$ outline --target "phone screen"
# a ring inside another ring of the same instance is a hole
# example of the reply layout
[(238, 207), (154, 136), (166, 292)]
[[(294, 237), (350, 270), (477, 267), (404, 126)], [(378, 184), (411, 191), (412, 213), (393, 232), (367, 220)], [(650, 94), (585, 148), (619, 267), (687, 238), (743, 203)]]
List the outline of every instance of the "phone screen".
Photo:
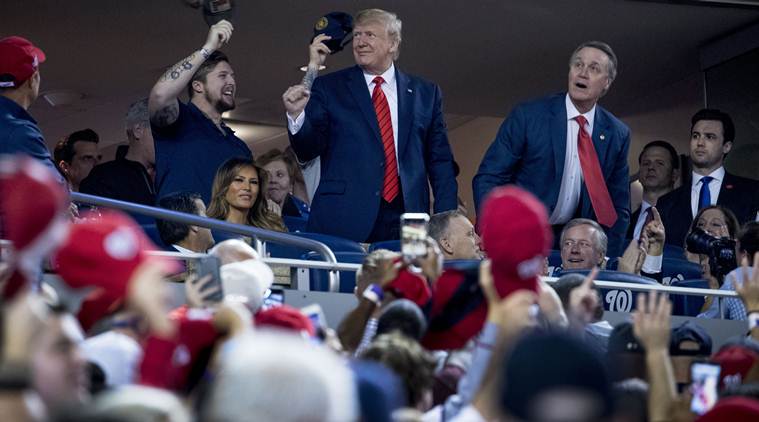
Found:
[(207, 275), (211, 275), (211, 281), (204, 284), (203, 288), (200, 293), (202, 294), (206, 291), (214, 287), (218, 287), (214, 293), (208, 296), (204, 296), (205, 300), (212, 302), (221, 302), (224, 297), (219, 270), (220, 264), (219, 257), (209, 255), (203, 257), (198, 260), (196, 268), (197, 276), (196, 282), (197, 282)]
[(429, 220), (429, 215), (424, 213), (405, 213), (401, 215), (401, 251), (405, 259), (409, 262), (421, 257), (427, 256), (427, 246), (426, 242), (427, 234), (427, 228)]
[(705, 413), (712, 408), (718, 399), (718, 386), (720, 370), (720, 366), (715, 364), (699, 362), (694, 362), (691, 366), (691, 377), (692, 383), (691, 388), (693, 396), (691, 403), (691, 411), (700, 415)]

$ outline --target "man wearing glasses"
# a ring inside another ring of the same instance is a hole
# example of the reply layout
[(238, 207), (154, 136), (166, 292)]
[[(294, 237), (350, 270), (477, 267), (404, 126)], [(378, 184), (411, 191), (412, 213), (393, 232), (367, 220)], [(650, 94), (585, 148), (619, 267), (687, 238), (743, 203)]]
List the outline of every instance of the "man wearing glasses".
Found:
[(609, 45), (598, 41), (590, 41), (579, 45), (570, 58), (567, 92), (518, 105), (504, 121), (495, 139), (484, 156), (473, 182), (475, 201), (478, 209), (491, 189), (504, 184), (516, 184), (535, 194), (548, 209), (556, 240), (565, 223), (576, 217), (588, 218), (599, 222), (609, 238), (608, 255), (615, 258), (621, 254), (625, 235), (630, 217), (630, 201), (627, 158), (630, 141), (630, 130), (626, 125), (596, 103), (607, 92), (616, 76), (617, 58)]
[(728, 114), (716, 109), (702, 109), (691, 118), (690, 157), (692, 164), (691, 182), (687, 183), (659, 199), (657, 205), (667, 233), (667, 243), (682, 246), (691, 223), (700, 209), (713, 205), (720, 205), (731, 210), (737, 218), (740, 224), (755, 220), (759, 211), (759, 182), (734, 175), (724, 169), (724, 159), (733, 147), (735, 132), (733, 121)]

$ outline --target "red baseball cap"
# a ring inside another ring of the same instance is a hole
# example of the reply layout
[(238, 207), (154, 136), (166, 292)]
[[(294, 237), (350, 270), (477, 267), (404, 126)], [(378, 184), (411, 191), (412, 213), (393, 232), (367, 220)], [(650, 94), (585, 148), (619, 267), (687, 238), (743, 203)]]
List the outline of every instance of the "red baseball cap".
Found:
[(759, 359), (759, 354), (745, 346), (735, 344), (724, 347), (711, 357), (711, 361), (721, 366), (719, 389), (723, 389), (732, 385), (741, 385), (749, 371)]
[(432, 296), (431, 292), (426, 280), (422, 277), (405, 269), (401, 269), (398, 274), (397, 277), (386, 286), (385, 290), (392, 292), (395, 296), (413, 301), (417, 305), (422, 308), (427, 304)]
[(254, 321), (257, 326), (266, 326), (306, 333), (311, 337), (315, 336), (316, 331), (310, 319), (299, 310), (287, 305), (283, 305), (263, 310), (259, 310), (254, 316)]
[(492, 262), (492, 270), (495, 286), (500, 296), (504, 297), (516, 290), (523, 289), (538, 292), (538, 277), (553, 241), (553, 235), (549, 222), (546, 208), (534, 195), (516, 186), (507, 186), (495, 189), (488, 197), (484, 204), (480, 223), (483, 248)]
[(13, 36), (0, 39), (0, 88), (18, 87), (31, 77), (38, 68), (40, 63), (43, 63), (46, 59), (44, 52), (26, 39), (18, 36)]

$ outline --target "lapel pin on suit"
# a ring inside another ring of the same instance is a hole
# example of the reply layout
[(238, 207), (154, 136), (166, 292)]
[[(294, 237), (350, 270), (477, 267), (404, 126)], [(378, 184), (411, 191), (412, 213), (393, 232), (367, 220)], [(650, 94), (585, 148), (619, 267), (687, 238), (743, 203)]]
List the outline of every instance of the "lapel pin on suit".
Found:
[(409, 93), (413, 93), (413, 90), (410, 88), (408, 88), (407, 91)]
[(733, 189), (733, 185), (731, 184), (729, 184), (725, 186), (725, 189)]
[(603, 134), (602, 133), (599, 137), (601, 141), (605, 140), (605, 135)]

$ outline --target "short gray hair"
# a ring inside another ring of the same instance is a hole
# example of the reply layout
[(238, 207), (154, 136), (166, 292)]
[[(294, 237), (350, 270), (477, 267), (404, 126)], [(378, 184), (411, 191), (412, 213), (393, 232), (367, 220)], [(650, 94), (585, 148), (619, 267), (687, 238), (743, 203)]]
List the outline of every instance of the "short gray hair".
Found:
[(601, 41), (586, 41), (579, 45), (574, 51), (570, 57), (570, 67), (572, 62), (580, 50), (587, 47), (599, 50), (606, 54), (609, 59), (607, 71), (610, 83), (616, 79), (618, 62), (617, 57), (610, 46), (606, 43)]
[(458, 210), (451, 210), (442, 212), (431, 215), (428, 227), (428, 232), (429, 236), (439, 243), (448, 233), (449, 224), (452, 219), (459, 216), (466, 217), (463, 213)]
[(369, 22), (378, 22), (386, 26), (387, 34), (391, 40), (398, 42), (398, 48), (395, 53), (394, 58), (396, 60), (398, 59), (400, 52), (400, 46), (402, 38), (402, 22), (395, 13), (390, 12), (380, 9), (366, 9), (357, 13), (355, 20), (355, 25), (360, 25)]
[(125, 123), (127, 135), (130, 140), (133, 139), (133, 128), (138, 125), (146, 125), (148, 129), (150, 128), (149, 123), (148, 100), (146, 97), (131, 104), (125, 116)]
[(601, 252), (604, 257), (606, 255), (608, 244), (608, 238), (602, 227), (594, 220), (583, 218), (576, 218), (569, 221), (562, 230), (560, 237), (560, 247), (563, 245), (566, 233), (570, 228), (583, 225), (588, 225), (595, 229), (594, 241), (596, 249)]

